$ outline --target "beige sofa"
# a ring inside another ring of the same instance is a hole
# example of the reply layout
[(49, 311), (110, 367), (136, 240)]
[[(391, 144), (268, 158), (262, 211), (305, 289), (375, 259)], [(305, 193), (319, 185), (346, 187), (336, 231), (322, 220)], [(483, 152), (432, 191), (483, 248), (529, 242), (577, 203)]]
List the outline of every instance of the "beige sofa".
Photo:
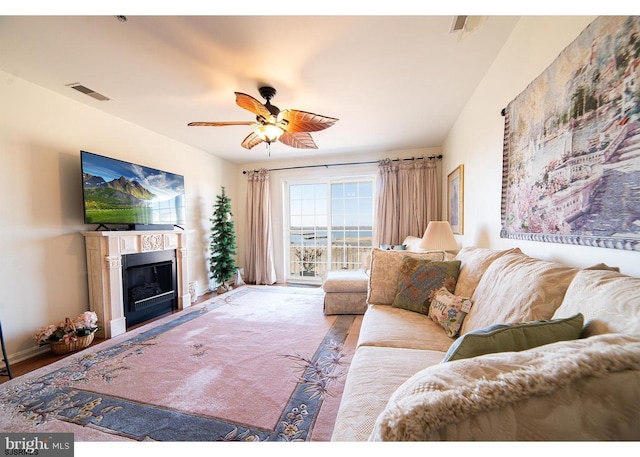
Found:
[[(332, 437), (332, 441), (491, 440), (640, 440), (640, 278), (626, 276), (604, 265), (581, 269), (529, 257), (516, 248), (502, 251), (468, 247), (461, 250), (453, 261), (460, 261), (455, 289), (449, 296), (470, 298), (471, 307), (463, 317), (458, 338), (448, 337), (444, 327), (425, 314), (399, 307), (396, 296), (407, 286), (398, 281), (408, 257), (426, 257), (438, 263), (438, 253), (419, 253), (373, 250), (367, 299), (368, 307), (364, 315), (357, 347), (350, 366)], [(486, 328), (495, 324), (509, 324), (486, 332)], [(494, 352), (474, 356), (474, 350)]]

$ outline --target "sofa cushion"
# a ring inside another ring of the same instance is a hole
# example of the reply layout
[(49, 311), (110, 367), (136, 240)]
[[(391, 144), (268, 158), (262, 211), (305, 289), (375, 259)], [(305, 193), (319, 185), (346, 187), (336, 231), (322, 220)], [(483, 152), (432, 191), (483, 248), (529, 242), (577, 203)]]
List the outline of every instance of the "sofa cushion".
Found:
[(464, 320), (460, 334), (464, 334), (472, 330), (484, 328), (494, 324), (505, 324), (550, 319), (562, 302), (565, 292), (578, 269), (552, 262), (532, 258), (523, 254), (508, 253), (493, 261), (482, 277), (471, 298), (474, 305)]
[(464, 297), (460, 297), (453, 294), (444, 287), (437, 291), (433, 299), (429, 308), (429, 317), (444, 328), (446, 333), (450, 337), (454, 337), (458, 335), (460, 328), (465, 317), (469, 311), (472, 305), (471, 299)]
[(403, 441), (445, 440), (470, 441), (474, 440), (497, 441), (637, 440), (640, 432), (640, 339), (615, 333), (583, 339), (565, 341), (525, 351), (489, 354), (479, 357), (434, 365), (417, 373), (394, 392), (385, 409), (378, 417), (370, 440)]
[(471, 297), (481, 278), (491, 263), (505, 254), (514, 253), (522, 254), (519, 248), (514, 248), (506, 250), (494, 250), (485, 248), (473, 247), (463, 247), (457, 254), (455, 258), (461, 261), (461, 268), (460, 272), (454, 293), (459, 296)]
[(560, 341), (572, 340), (579, 338), (583, 327), (584, 317), (579, 313), (574, 316), (563, 319), (530, 322), (515, 324), (497, 324), (484, 329), (475, 330), (467, 333), (456, 340), (445, 355), (444, 362), (474, 357), (486, 354), (500, 352), (517, 352)]
[(582, 270), (576, 274), (565, 295), (562, 304), (556, 311), (552, 318), (563, 318), (581, 311), (585, 318), (585, 324), (582, 335), (584, 337), (606, 333), (619, 333), (640, 335), (640, 278), (633, 277), (609, 270)]
[(452, 293), (455, 288), (460, 266), (460, 261), (444, 261), (440, 262), (423, 259), (417, 259), (406, 255), (402, 260), (398, 282), (397, 291), (392, 306), (402, 308), (424, 314), (428, 314), (431, 301), (437, 290), (444, 287)]
[(385, 408), (389, 399), (395, 390), (410, 377), (427, 367), (439, 363), (445, 353), (432, 351), (397, 348), (375, 347), (360, 347), (356, 351), (350, 365), (334, 427), (331, 441), (366, 441), (373, 429), (377, 417)]
[(449, 348), (454, 340), (448, 337), (441, 326), (432, 321), (428, 316), (388, 305), (369, 305), (364, 317), (358, 340), (358, 346), (381, 346), (430, 350), (440, 351), (444, 354)]
[(322, 285), (323, 291), (326, 293), (366, 293), (368, 286), (368, 277), (363, 270), (332, 270), (327, 272), (325, 279)]
[(444, 260), (444, 253), (440, 252), (415, 253), (408, 251), (387, 251), (374, 247), (371, 251), (371, 258), (370, 277), (368, 291), (367, 302), (371, 304), (385, 304), (390, 305), (393, 303), (398, 285), (398, 279), (403, 256), (411, 256), (420, 259), (428, 259), (438, 261)]

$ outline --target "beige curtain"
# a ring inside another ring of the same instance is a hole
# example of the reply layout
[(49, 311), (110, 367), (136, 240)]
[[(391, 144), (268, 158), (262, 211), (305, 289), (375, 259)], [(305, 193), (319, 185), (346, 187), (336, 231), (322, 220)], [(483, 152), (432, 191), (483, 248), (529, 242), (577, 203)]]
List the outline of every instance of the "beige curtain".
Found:
[(379, 163), (378, 174), (377, 227), (375, 245), (382, 244), (399, 244), (409, 235), (422, 237), (430, 220), (438, 220), (438, 209), (439, 195), (437, 181), (437, 169), (435, 160), (426, 158), (395, 161), (384, 159)]
[(270, 285), (276, 282), (276, 276), (273, 258), (273, 248), (271, 222), (271, 214), (269, 184), (269, 172), (264, 169), (248, 172), (247, 205), (246, 243), (245, 262), (245, 282)]

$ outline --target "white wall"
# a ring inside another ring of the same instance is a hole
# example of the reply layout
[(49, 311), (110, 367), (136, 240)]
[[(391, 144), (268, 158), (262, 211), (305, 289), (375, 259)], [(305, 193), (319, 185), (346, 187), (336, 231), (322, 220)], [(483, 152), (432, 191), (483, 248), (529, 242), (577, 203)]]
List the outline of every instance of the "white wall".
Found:
[(88, 309), (87, 275), (83, 231), (96, 228), (83, 224), (80, 154), (81, 149), (184, 175), (187, 198), (189, 277), (198, 281), (200, 294), (208, 288), (208, 256), (210, 221), (216, 196), (224, 184), (230, 196), (235, 199), (235, 166), (214, 156), (171, 140), (163, 136), (101, 112), (93, 107), (77, 102), (0, 71), (0, 256), (0, 316), (11, 362), (23, 359), (36, 351), (32, 335), (39, 327), (62, 320), (67, 316), (74, 317)]
[[(284, 243), (283, 200), (282, 192), (284, 183), (290, 180), (311, 180), (315, 178), (332, 178), (360, 176), (375, 176), (377, 172), (377, 163), (372, 164), (352, 165), (295, 169), (291, 170), (274, 171), (270, 173), (270, 184), (272, 215), (272, 226), (274, 237), (274, 259), (278, 284), (286, 282), (285, 273)], [(344, 164), (362, 162), (376, 161), (386, 158), (394, 159), (398, 158), (427, 157), (441, 154), (441, 148), (426, 148), (398, 151), (385, 151), (372, 152), (364, 156), (340, 156), (336, 158), (310, 158), (305, 160), (285, 161), (287, 160), (254, 163), (238, 165), (236, 173), (239, 177), (237, 187), (238, 203), (243, 210), (236, 212), (238, 244), (238, 260), (239, 266), (244, 266), (245, 219), (244, 208), (246, 204), (247, 186), (247, 177), (241, 171), (264, 168), (269, 169), (330, 164)], [(438, 170), (441, 171), (441, 161), (437, 159)]]
[(563, 244), (513, 240), (500, 238), (501, 220), (501, 196), (502, 150), (504, 119), (499, 112), (550, 65), (564, 48), (571, 43), (594, 18), (583, 16), (537, 17), (529, 16), (520, 20), (490, 69), (459, 117), (443, 146), (444, 177), (460, 164), (464, 164), (464, 234), (456, 237), (463, 246), (474, 245), (501, 249), (517, 246), (529, 255), (548, 260), (555, 260), (579, 267), (585, 267), (601, 262), (620, 267), (623, 273), (640, 276), (640, 253), (604, 248), (575, 246)]

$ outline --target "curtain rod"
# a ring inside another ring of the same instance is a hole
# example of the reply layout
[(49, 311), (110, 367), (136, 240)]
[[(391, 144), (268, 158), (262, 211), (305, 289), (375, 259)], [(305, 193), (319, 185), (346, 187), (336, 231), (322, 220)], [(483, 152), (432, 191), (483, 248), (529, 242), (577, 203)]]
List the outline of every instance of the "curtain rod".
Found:
[[(380, 159), (376, 161), (355, 162), (347, 163), (335, 163), (331, 164), (315, 165), (300, 166), (277, 168), (269, 169), (266, 171), (278, 171), (295, 169), (312, 168), (324, 167), (327, 168), (333, 166), (345, 166), (349, 165), (370, 164), (379, 163)], [(419, 157), (417, 158), (436, 159), (442, 159), (444, 155), (440, 154), (441, 155), (437, 155), (426, 157)], [(399, 158), (395, 159), (392, 159), (392, 161), (410, 160), (417, 159), (414, 157), (410, 158), (404, 159)], [(249, 172), (245, 170), (241, 173), (246, 174)], [(260, 171), (258, 170), (254, 170), (255, 172)]]

